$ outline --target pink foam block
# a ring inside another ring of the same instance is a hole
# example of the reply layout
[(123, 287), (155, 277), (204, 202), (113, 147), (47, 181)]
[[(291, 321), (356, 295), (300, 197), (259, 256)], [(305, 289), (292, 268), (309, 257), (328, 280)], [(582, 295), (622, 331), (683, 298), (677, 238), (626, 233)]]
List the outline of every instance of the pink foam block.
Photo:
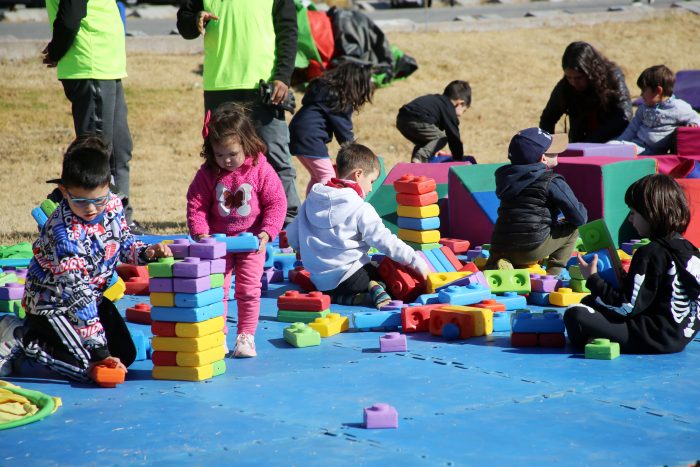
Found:
[(459, 200), (459, 202), (453, 203), (448, 203), (449, 219), (449, 236), (458, 239), (465, 239), (470, 241), (471, 245), (479, 245), (491, 242), (491, 235), (494, 227), (491, 221), (474, 199), (472, 195), (464, 185), (457, 175), (450, 171), (449, 176), (448, 193), (448, 198), (454, 200)]
[(151, 278), (149, 281), (149, 291), (154, 292), (173, 293), (173, 282), (172, 278)]
[(173, 277), (192, 278), (196, 278), (210, 275), (210, 263), (207, 261), (203, 261), (198, 257), (188, 257), (180, 262), (176, 262), (173, 266)]
[(214, 238), (208, 237), (200, 240), (190, 246), (190, 256), (197, 257), (204, 259), (212, 259), (224, 257), (226, 253), (226, 244), (218, 241)]
[(380, 337), (380, 352), (407, 352), (407, 343), (406, 336), (397, 332), (390, 332)]
[(181, 278), (177, 277), (173, 279), (173, 290), (177, 293), (198, 293), (211, 289), (211, 277), (208, 275), (196, 278)]
[(174, 258), (179, 259), (183, 259), (186, 257), (190, 256), (189, 252), (190, 242), (188, 239), (176, 239), (168, 245), (170, 249), (173, 254)]
[(385, 403), (376, 403), (370, 407), (364, 409), (364, 424), (367, 429), (388, 428), (398, 428), (398, 414), (395, 408)]
[(18, 283), (9, 283), (2, 287), (0, 287), (0, 300), (17, 300), (22, 299), (24, 291), (24, 285)]

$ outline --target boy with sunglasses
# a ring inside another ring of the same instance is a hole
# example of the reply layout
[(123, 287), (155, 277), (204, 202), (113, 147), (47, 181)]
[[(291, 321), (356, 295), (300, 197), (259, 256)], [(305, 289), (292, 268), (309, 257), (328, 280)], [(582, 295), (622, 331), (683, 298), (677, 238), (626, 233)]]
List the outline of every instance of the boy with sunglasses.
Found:
[(34, 256), (29, 265), (23, 302), (27, 315), (24, 325), (13, 314), (0, 319), (0, 376), (11, 374), (13, 361), (22, 354), (73, 380), (89, 381), (92, 367), (98, 364), (125, 370), (134, 361), (136, 351), (125, 324), (113, 303), (103, 296), (118, 262), (142, 264), (172, 255), (168, 247), (162, 244), (148, 246), (136, 240), (129, 230), (120, 199), (109, 191), (110, 171), (109, 150), (99, 137), (91, 136), (74, 141), (64, 156), (61, 179), (56, 180), (64, 198), (45, 224), (33, 246)]

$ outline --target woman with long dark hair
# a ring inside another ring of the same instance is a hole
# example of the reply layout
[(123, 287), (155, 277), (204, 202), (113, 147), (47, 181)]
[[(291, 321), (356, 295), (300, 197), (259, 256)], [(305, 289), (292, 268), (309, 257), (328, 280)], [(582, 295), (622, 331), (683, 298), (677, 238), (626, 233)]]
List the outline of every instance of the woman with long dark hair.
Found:
[(606, 58), (591, 45), (585, 42), (573, 42), (567, 46), (562, 58), (562, 67), (565, 75), (556, 85), (551, 94), (548, 102), (541, 115), (539, 127), (553, 134), (557, 122), (566, 113), (569, 118), (568, 133), (570, 142), (587, 142), (604, 143), (620, 134), (627, 126), (632, 116), (630, 95), (622, 72), (618, 66)]

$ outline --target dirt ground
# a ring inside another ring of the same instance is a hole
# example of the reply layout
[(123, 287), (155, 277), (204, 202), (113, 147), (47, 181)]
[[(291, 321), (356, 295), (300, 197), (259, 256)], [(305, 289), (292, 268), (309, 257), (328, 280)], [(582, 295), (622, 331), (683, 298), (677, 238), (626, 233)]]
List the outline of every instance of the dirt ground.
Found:
[[(561, 54), (568, 43), (577, 40), (589, 41), (624, 70), (632, 96), (640, 95), (635, 80), (643, 68), (663, 62), (675, 71), (700, 68), (699, 40), (700, 16), (674, 12), (655, 19), (633, 23), (612, 23), (556, 29), (530, 29), (502, 31), (448, 33), (390, 33), (389, 41), (417, 59), (420, 69), (408, 79), (376, 91), (373, 103), (365, 106), (353, 120), (357, 138), (384, 157), (388, 168), (401, 161), (409, 161), (412, 146), (395, 129), (394, 122), (399, 107), (418, 95), (440, 92), (452, 79), (466, 79), (471, 83), (473, 94), (472, 106), (461, 119), (461, 131), (466, 150), (482, 163), (505, 161), (508, 141), (518, 129), (536, 125), (551, 90), (561, 76)], [(136, 218), (155, 233), (185, 232), (185, 195), (188, 185), (201, 161), (198, 155), (201, 143), (202, 99), (201, 78), (197, 73), (202, 57), (198, 55), (166, 55), (137, 54), (128, 56), (129, 77), (124, 81), (129, 109), (129, 121), (134, 141), (131, 188)], [(70, 108), (53, 70), (43, 68), (38, 57), (34, 60), (2, 63), (0, 67), (0, 185), (4, 187), (0, 208), (0, 244), (11, 244), (23, 240), (31, 241), (36, 236), (36, 225), (29, 213), (51, 189), (44, 181), (60, 174), (61, 155), (74, 136)], [(296, 161), (300, 194), (309, 177)], [(331, 154), (337, 152), (337, 145), (331, 144)]]

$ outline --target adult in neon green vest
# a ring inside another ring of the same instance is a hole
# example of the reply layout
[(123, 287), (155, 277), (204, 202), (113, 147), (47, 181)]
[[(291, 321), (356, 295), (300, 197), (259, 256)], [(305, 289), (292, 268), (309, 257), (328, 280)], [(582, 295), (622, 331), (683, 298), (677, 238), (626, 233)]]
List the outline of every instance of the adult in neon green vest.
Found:
[[(289, 150), (289, 132), (284, 116), (284, 111), (279, 105), (286, 99), (296, 56), (297, 32), (296, 11), (293, 0), (184, 0), (177, 14), (177, 29), (185, 39), (194, 39), (203, 34), (205, 51), (203, 80), (205, 112), (212, 111), (222, 102), (236, 102), (246, 105), (250, 110), (257, 131), (268, 147), (267, 157), (280, 177), (287, 197), (288, 207), (285, 225), (293, 220), (300, 204), (295, 183), (296, 174), (291, 162)], [(263, 104), (259, 90), (259, 80), (270, 83), (272, 90), (272, 105)]]
[(71, 103), (76, 136), (99, 134), (112, 148), (110, 163), (116, 189), (123, 195), (127, 219), (134, 233), (142, 233), (140, 225), (132, 220), (133, 210), (128, 200), (129, 192), (129, 162), (132, 156), (132, 140), (127, 121), (127, 109), (121, 80), (127, 76), (124, 27), (115, 0), (46, 0), (46, 7), (52, 29), (52, 39), (44, 50), (44, 63), (49, 67), (56, 67), (58, 78), (63, 85), (65, 94)]

